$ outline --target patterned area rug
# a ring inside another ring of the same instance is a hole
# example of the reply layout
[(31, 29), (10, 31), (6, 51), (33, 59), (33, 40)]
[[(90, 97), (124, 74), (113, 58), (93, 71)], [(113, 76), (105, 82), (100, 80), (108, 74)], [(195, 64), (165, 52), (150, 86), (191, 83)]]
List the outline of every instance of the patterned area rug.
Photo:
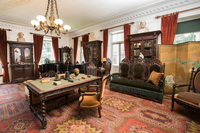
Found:
[(133, 132), (136, 133), (172, 133), (177, 132), (196, 133), (200, 132), (200, 115), (185, 109), (181, 106), (175, 104), (174, 111), (172, 112), (170, 111), (171, 105), (171, 95), (165, 95), (164, 99), (163, 104), (155, 103), (155, 102), (116, 92), (110, 91), (109, 90), (107, 85), (104, 95), (104, 99), (102, 113), (102, 118), (99, 118), (97, 109), (88, 110), (86, 109), (81, 111), (81, 120), (78, 120), (78, 105), (77, 101), (60, 107), (59, 108), (48, 111), (46, 115), (47, 121), (47, 128), (44, 130), (41, 129), (41, 123), (29, 109), (28, 103), (25, 99), (24, 94), (24, 89), (22, 84), (10, 84), (6, 85), (0, 85), (0, 132), (3, 133), (17, 132), (18, 133), (30, 133), (34, 132), (49, 133), (69, 133), (67, 132), (74, 133), (125, 133)]

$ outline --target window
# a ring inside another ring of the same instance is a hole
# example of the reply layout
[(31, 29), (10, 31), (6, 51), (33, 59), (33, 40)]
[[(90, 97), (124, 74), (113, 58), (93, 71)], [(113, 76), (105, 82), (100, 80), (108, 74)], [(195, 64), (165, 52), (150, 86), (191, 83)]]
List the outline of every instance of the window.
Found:
[(83, 51), (82, 42), (81, 40), (80, 51), (80, 64), (83, 60), (84, 62), (84, 56)]
[(189, 33), (177, 34), (175, 35), (174, 44), (177, 44), (190, 41), (200, 41), (200, 32), (193, 32)]
[(124, 33), (122, 32), (118, 32), (120, 33), (115, 33), (111, 35), (112, 51), (111, 57), (113, 61), (113, 65), (119, 65), (120, 61), (125, 58), (124, 45)]
[(55, 60), (52, 46), (52, 41), (50, 40), (43, 40), (43, 45), (42, 52), (39, 64), (45, 64), (45, 60), (47, 57), (50, 61)]
[(1, 61), (0, 64), (0, 74), (3, 74), (3, 67)]

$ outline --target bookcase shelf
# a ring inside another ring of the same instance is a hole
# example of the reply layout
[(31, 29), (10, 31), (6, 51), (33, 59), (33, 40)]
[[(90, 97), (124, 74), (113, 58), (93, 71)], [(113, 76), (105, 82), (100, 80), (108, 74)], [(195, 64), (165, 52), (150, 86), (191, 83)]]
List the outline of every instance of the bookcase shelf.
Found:
[(144, 60), (147, 62), (149, 62), (153, 57), (157, 57), (156, 56), (157, 40), (158, 36), (161, 32), (160, 29), (159, 31), (155, 31), (142, 33), (127, 35), (129, 37), (130, 43), (130, 55), (129, 53), (130, 61), (133, 62), (134, 62), (134, 58), (137, 58), (139, 56), (140, 52), (144, 55), (144, 58), (148, 58)]

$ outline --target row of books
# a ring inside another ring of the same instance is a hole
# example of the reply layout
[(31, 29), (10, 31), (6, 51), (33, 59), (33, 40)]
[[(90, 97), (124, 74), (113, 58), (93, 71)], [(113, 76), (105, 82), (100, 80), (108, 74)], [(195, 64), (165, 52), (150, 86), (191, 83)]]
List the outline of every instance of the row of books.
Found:
[(139, 56), (140, 54), (140, 50), (138, 49), (139, 50), (134, 50), (134, 56)]
[(141, 43), (134, 43), (134, 48), (139, 48), (141, 45)]
[(151, 56), (152, 54), (152, 49), (147, 49), (149, 50), (144, 50), (144, 55), (147, 56)]

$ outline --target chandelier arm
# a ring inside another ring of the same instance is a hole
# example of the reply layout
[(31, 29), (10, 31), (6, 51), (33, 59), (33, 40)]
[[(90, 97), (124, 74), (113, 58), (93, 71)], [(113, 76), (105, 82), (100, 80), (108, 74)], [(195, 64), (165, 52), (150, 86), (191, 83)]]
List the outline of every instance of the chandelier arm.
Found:
[(57, 4), (56, 0), (54, 0), (55, 2), (55, 7), (58, 20), (59, 19), (58, 8), (57, 9)]
[(49, 13), (49, 9), (50, 3), (49, 5), (50, 1), (51, 0), (48, 0), (47, 9), (45, 15), (46, 20), (47, 19), (48, 11)]

